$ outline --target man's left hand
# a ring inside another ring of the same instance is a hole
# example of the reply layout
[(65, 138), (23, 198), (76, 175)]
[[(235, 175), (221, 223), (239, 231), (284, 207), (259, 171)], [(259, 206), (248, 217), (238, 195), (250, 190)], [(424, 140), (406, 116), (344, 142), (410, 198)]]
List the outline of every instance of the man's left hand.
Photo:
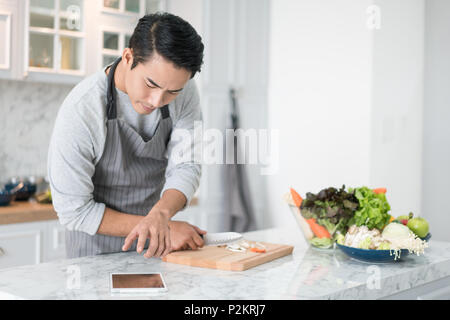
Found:
[(182, 221), (169, 221), (170, 234), (171, 246), (171, 251), (183, 250), (190, 249), (195, 250), (204, 246), (204, 242), (201, 236), (207, 233), (206, 231), (199, 228), (186, 222)]

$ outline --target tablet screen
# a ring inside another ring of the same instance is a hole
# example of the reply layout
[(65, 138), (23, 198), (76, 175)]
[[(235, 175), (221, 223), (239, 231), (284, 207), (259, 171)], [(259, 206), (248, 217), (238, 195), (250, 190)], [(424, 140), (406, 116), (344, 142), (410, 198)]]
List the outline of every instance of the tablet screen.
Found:
[(151, 274), (112, 274), (112, 285), (113, 289), (126, 289), (137, 288), (141, 289), (150, 288), (164, 288), (164, 283), (162, 279), (161, 274), (157, 273)]

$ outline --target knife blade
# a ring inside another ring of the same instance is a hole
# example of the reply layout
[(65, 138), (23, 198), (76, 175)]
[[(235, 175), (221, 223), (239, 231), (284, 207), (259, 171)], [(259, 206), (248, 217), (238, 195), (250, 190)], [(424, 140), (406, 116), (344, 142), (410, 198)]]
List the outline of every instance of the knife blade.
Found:
[(218, 233), (206, 233), (205, 235), (201, 235), (204, 241), (204, 245), (211, 246), (221, 245), (231, 243), (239, 240), (243, 238), (243, 237), (240, 233), (234, 232), (222, 232)]

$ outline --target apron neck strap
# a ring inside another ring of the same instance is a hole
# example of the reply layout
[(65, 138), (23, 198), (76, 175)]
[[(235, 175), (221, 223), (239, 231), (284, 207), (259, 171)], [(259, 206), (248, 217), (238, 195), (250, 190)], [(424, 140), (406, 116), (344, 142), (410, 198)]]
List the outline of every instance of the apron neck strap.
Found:
[(117, 66), (121, 60), (120, 56), (112, 65), (108, 74), (108, 78), (107, 99), (107, 115), (108, 119), (114, 119), (117, 117), (116, 102), (116, 93), (115, 89), (114, 76), (115, 70)]
[(160, 108), (160, 112), (161, 112), (162, 119), (166, 119), (166, 118), (170, 117), (169, 109), (168, 106), (170, 105), (164, 105), (164, 106)]

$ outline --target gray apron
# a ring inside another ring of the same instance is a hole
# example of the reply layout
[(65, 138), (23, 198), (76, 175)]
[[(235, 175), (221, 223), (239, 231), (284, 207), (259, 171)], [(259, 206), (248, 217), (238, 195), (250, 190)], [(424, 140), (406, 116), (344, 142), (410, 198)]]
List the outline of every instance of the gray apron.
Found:
[[(149, 139), (141, 137), (133, 128), (121, 119), (117, 119), (116, 100), (116, 91), (114, 81), (114, 71), (122, 58), (118, 58), (111, 67), (108, 77), (107, 104), (107, 134), (103, 154), (95, 169), (95, 173), (92, 179), (94, 186), (94, 201), (104, 204), (108, 207), (123, 213), (145, 216), (159, 199), (165, 182), (165, 171), (168, 163), (166, 152), (172, 129), (172, 121), (169, 114), (168, 104), (160, 108), (161, 119), (153, 136)], [(66, 230), (65, 234), (67, 258), (72, 258), (106, 253), (121, 252), (125, 238), (96, 234), (92, 236), (83, 232)], [(137, 240), (128, 250), (136, 250)], [(148, 238), (145, 247), (146, 249), (149, 243)]]

